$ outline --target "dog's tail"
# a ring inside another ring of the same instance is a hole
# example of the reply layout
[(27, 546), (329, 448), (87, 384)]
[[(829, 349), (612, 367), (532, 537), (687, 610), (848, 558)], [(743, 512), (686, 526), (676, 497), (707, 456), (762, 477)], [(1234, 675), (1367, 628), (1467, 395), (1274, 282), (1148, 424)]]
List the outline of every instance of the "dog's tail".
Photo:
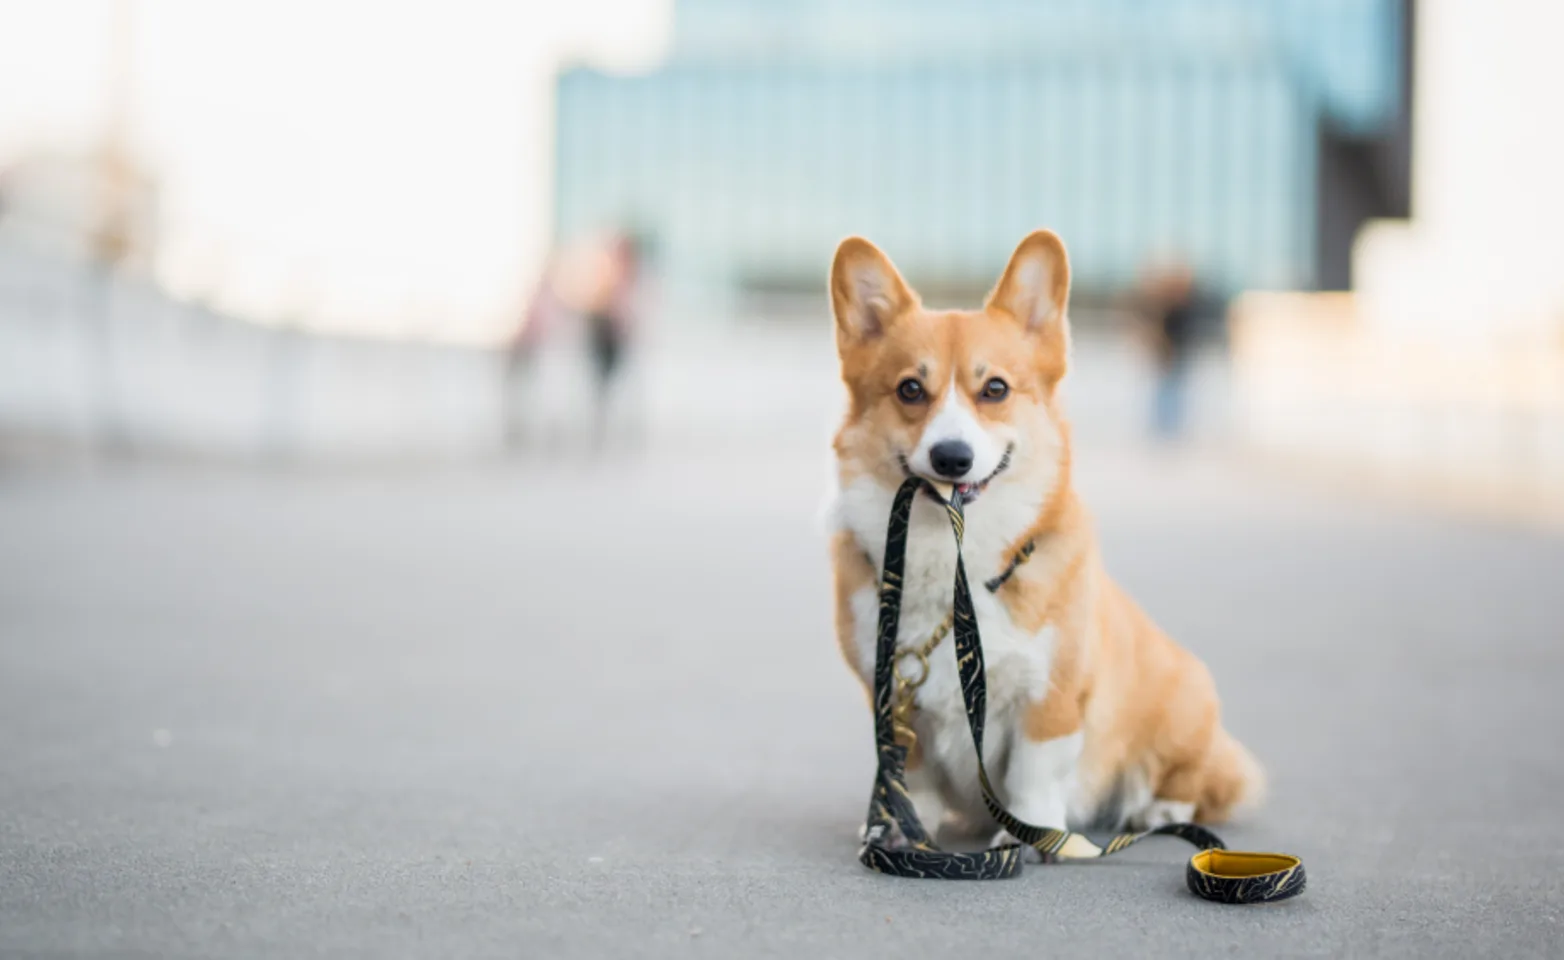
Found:
[(1252, 809), (1263, 802), (1267, 787), (1265, 772), (1253, 755), (1224, 729), (1218, 727), (1207, 756), (1201, 792), (1195, 815), (1199, 822), (1223, 822), (1235, 813)]

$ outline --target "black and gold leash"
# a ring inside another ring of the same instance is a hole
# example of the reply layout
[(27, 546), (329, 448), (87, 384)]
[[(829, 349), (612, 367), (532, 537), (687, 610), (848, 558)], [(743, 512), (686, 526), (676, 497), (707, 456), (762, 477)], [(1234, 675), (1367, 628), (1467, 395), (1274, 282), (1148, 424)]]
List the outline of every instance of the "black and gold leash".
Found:
[[(1296, 856), (1229, 851), (1212, 831), (1192, 823), (1170, 824), (1140, 833), (1121, 833), (1100, 846), (1079, 833), (1025, 823), (1012, 815), (997, 798), (983, 762), (983, 741), (986, 713), (986, 678), (977, 622), (961, 553), (964, 519), (959, 497), (944, 495), (926, 480), (910, 477), (896, 493), (889, 520), (881, 581), (874, 687), (874, 710), (878, 765), (859, 860), (866, 866), (881, 873), (916, 878), (989, 880), (1013, 877), (1020, 872), (1022, 843), (1037, 849), (1048, 862), (1059, 858), (1088, 859), (1114, 854), (1149, 836), (1177, 836), (1200, 848), (1185, 870), (1188, 889), (1205, 899), (1228, 903), (1273, 902), (1301, 894), (1305, 884), (1304, 868)], [(971, 736), (977, 753), (979, 782), (985, 805), (995, 820), (1021, 842), (974, 852), (954, 852), (938, 849), (919, 820), (905, 784), (906, 746), (898, 742), (894, 687), (902, 583), (911, 510), (919, 488), (927, 489), (945, 506), (958, 547), (951, 623), (960, 684)], [(1030, 543), (1002, 574), (985, 585), (996, 591), (1029, 553)], [(891, 845), (892, 831), (899, 831), (902, 844)]]

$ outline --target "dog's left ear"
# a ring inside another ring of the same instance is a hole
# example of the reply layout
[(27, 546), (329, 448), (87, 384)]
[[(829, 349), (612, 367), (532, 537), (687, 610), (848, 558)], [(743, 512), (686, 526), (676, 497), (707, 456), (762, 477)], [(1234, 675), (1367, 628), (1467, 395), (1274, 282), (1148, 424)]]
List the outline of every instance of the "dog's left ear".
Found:
[(985, 303), (986, 309), (1000, 311), (1011, 316), (1037, 337), (1045, 354), (1045, 365), (1058, 368), (1049, 377), (1054, 380), (1063, 375), (1069, 347), (1069, 329), (1067, 313), (1070, 280), (1068, 258), (1062, 240), (1050, 230), (1037, 230), (1023, 239), (1014, 252), (1001, 278)]

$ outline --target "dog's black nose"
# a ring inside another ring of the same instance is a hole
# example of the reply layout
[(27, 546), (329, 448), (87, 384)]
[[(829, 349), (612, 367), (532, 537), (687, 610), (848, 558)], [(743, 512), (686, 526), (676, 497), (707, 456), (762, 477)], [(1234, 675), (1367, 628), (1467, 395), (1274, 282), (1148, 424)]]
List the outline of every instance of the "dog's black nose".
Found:
[(959, 440), (945, 440), (934, 444), (930, 450), (930, 460), (934, 470), (944, 478), (959, 479), (969, 471), (973, 462), (973, 450), (967, 443)]

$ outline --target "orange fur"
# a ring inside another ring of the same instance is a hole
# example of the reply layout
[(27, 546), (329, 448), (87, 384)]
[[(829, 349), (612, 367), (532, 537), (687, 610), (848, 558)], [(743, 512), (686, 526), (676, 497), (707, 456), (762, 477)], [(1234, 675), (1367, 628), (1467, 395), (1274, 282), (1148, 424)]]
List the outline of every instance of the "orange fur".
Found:
[[(835, 588), (835, 622), (841, 654), (850, 664), (853, 660), (852, 640), (854, 620), (851, 598), (860, 589), (875, 582), (877, 574), (861, 550), (857, 548), (850, 533), (842, 531), (833, 536), (831, 545)], [(865, 678), (859, 677), (868, 696), (872, 699), (872, 688)]]
[[(1251, 756), (1221, 727), (1216, 690), (1205, 665), (1165, 635), (1103, 571), (1095, 534), (1071, 483), (1070, 432), (1055, 392), (1068, 364), (1068, 262), (1063, 244), (1053, 233), (1039, 230), (1022, 242), (985, 305), (980, 310), (928, 311), (876, 247), (857, 237), (843, 242), (836, 255), (830, 283), (848, 411), (834, 444), (843, 486), (866, 477), (891, 490), (903, 481), (905, 458), (940, 407), (935, 402), (907, 403), (897, 397), (898, 384), (911, 376), (926, 384), (929, 396), (970, 397), (976, 421), (1008, 438), (1018, 452), (1015, 466), (996, 482), (1033, 485), (1045, 493), (1035, 518), (1015, 532), (1010, 552), (1033, 540), (1036, 552), (997, 593), (1016, 630), (1053, 644), (1046, 691), (1023, 704), (1017, 726), (1021, 736), (1038, 743), (1080, 732), (1084, 734), (1077, 772), (1085, 792), (1101, 800), (1128, 777), (1140, 777), (1156, 799), (1194, 804), (1197, 819), (1216, 822), (1261, 791), (1263, 775)], [(878, 576), (852, 533), (842, 530), (833, 540), (838, 638), (845, 658), (867, 685), (860, 646), (866, 625), (858, 623), (850, 598)], [(1009, 393), (1002, 402), (979, 402), (984, 383), (996, 375), (1009, 383)], [(974, 585), (991, 573), (972, 570)], [(980, 497), (970, 511), (984, 510)]]
[[(851, 642), (854, 618), (850, 599), (859, 589), (877, 583), (877, 573), (862, 552), (856, 545), (851, 534), (840, 532), (833, 536), (831, 545), (833, 566), (835, 571), (836, 604), (835, 619), (841, 653), (850, 664), (854, 658)], [(922, 767), (922, 751), (919, 744), (914, 741), (905, 760), (908, 771), (916, 771)], [(868, 679), (854, 671), (861, 683), (872, 711), (873, 705), (872, 686)]]

